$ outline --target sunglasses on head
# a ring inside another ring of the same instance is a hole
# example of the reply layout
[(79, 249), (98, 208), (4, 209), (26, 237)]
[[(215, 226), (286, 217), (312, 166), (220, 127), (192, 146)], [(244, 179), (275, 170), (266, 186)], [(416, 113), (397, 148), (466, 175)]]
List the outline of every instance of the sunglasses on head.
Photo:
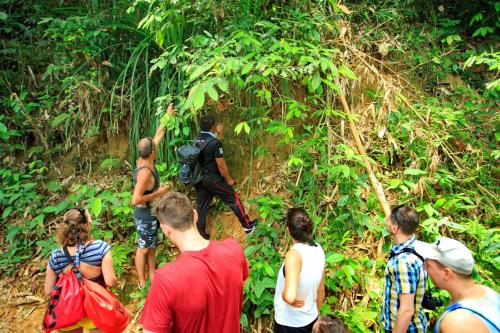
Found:
[(400, 226), (400, 222), (398, 216), (398, 212), (401, 207), (405, 206), (406, 205), (403, 204), (399, 205), (392, 209), (391, 216), (393, 216), (395, 221), (398, 226)]
[(76, 207), (73, 209), (77, 210), (80, 214), (85, 224), (87, 222), (87, 218), (85, 213), (85, 209), (81, 208), (76, 208)]
[(149, 143), (149, 152), (151, 153), (153, 151), (154, 147), (154, 143), (152, 138), (151, 137), (147, 137), (147, 139)]

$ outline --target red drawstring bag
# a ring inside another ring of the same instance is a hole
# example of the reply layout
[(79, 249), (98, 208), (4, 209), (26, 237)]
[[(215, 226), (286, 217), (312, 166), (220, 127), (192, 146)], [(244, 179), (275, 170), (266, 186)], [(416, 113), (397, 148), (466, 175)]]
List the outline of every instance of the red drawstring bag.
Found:
[(113, 293), (97, 283), (84, 279), (83, 283), (85, 295), (84, 306), (87, 315), (92, 321), (96, 327), (107, 333), (122, 333), (126, 328), (130, 319), (130, 315), (126, 308), (121, 304)]
[(85, 317), (84, 302), (84, 293), (81, 283), (72, 269), (67, 272), (63, 272), (50, 293), (50, 296), (47, 308), (43, 321), (43, 329), (46, 333), (75, 324), (83, 318)]

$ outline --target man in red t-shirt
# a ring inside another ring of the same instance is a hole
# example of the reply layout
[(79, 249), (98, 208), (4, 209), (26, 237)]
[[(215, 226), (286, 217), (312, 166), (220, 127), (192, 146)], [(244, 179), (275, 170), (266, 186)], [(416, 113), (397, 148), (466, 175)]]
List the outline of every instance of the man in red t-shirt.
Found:
[(215, 241), (205, 240), (199, 233), (196, 226), (197, 214), (188, 198), (184, 195), (177, 192), (169, 192), (154, 202), (153, 207), (163, 232), (181, 250), (181, 255), (173, 262), (167, 264), (156, 271), (145, 304), (140, 322), (145, 332), (160, 333), (166, 332), (185, 333), (231, 333), (240, 332), (240, 319), (242, 308), (243, 283), (248, 278), (248, 265), (240, 245), (233, 240)]

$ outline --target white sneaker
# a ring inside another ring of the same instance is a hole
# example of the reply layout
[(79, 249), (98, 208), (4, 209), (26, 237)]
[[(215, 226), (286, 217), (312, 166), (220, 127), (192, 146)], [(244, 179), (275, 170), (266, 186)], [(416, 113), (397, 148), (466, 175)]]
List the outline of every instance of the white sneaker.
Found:
[(250, 223), (250, 227), (248, 228), (244, 228), (244, 230), (247, 236), (250, 236), (254, 231), (255, 230), (258, 223), (259, 222), (257, 218)]

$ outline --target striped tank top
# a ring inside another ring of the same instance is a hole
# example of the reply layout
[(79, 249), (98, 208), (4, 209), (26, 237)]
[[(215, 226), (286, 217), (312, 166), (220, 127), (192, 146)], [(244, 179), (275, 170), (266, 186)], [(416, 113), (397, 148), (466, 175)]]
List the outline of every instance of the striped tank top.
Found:
[[(110, 250), (110, 246), (107, 242), (100, 240), (94, 240), (85, 245), (80, 248), (80, 261), (93, 266), (101, 266), (103, 258)], [(59, 275), (70, 263), (68, 259), (61, 248), (53, 250), (49, 260), (49, 266), (55, 273)], [(71, 260), (75, 260), (75, 256), (71, 256)]]

